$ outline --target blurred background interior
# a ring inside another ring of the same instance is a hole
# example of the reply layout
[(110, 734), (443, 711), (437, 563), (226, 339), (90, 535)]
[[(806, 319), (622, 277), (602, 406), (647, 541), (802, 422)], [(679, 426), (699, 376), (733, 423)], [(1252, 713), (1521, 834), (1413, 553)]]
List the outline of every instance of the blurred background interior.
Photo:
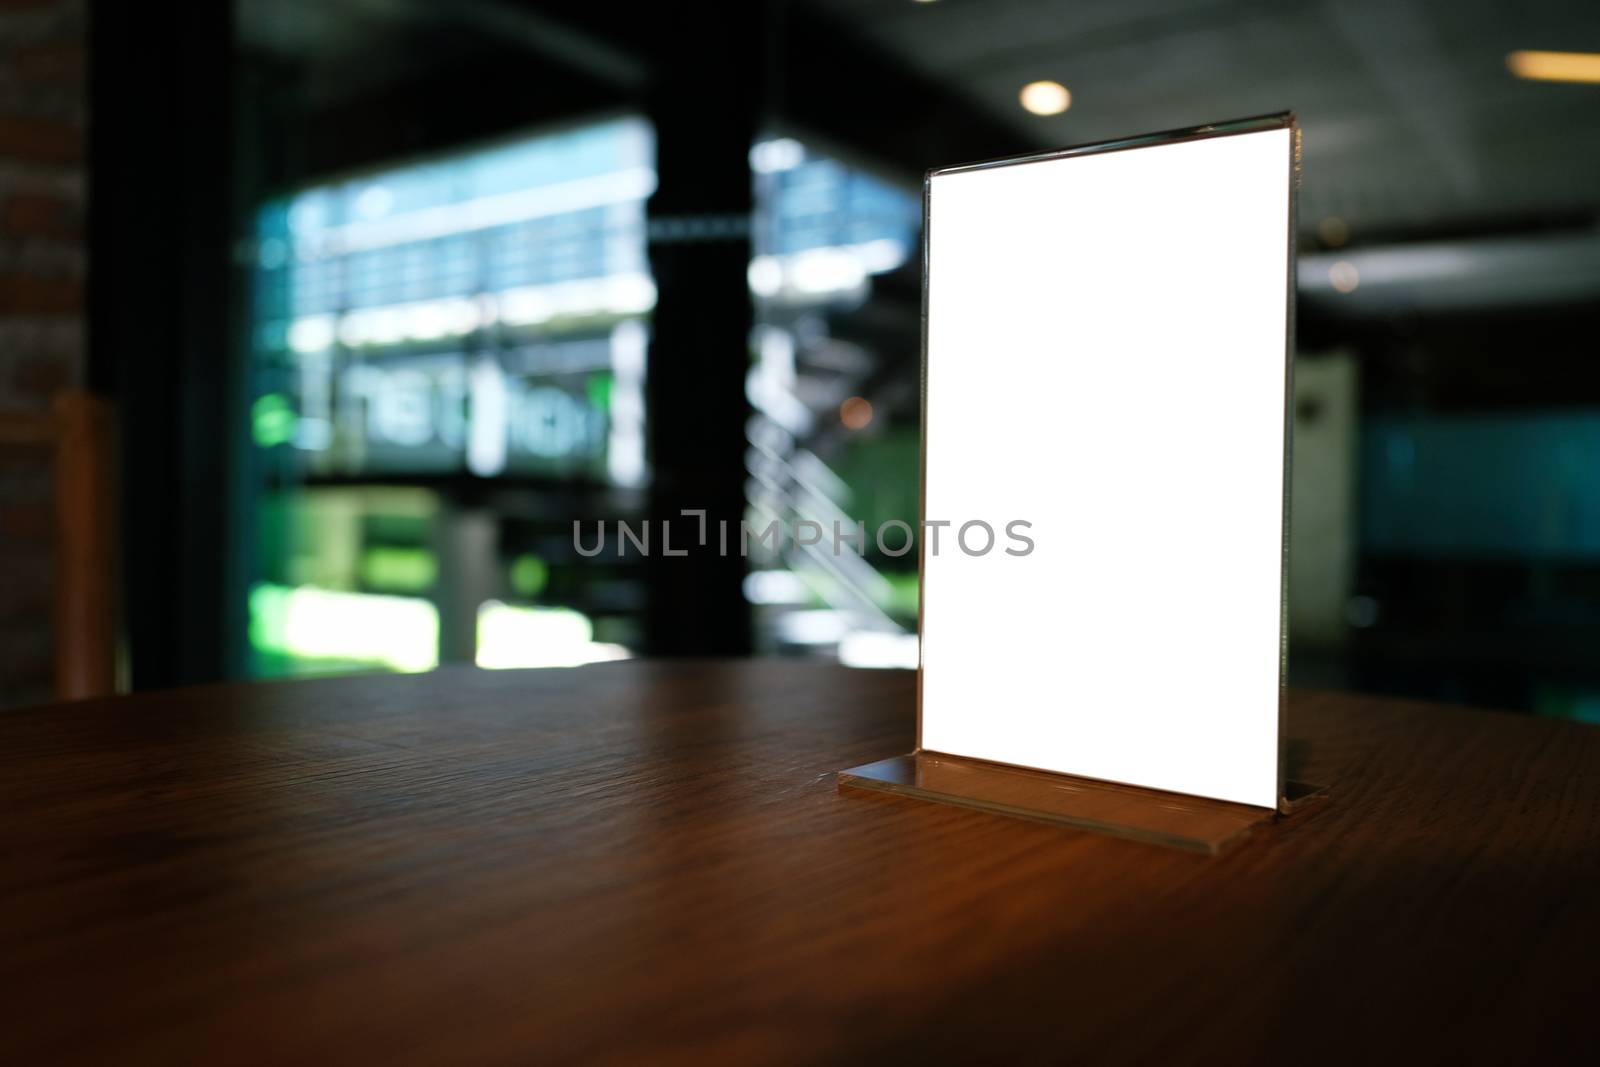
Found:
[[(123, 683), (137, 688), (326, 672), (566, 665), (649, 654), (779, 654), (831, 658), (862, 667), (915, 665), (916, 558), (797, 550), (675, 559), (574, 551), (572, 523), (655, 520), (704, 507), (712, 519), (917, 520), (921, 174), (932, 166), (1293, 108), (1304, 126), (1294, 427), (1290, 681), (1600, 719), (1600, 60), (1524, 52), (1600, 53), (1600, 9), (1583, 2), (1186, 0), (818, 0), (623, 6), (560, 0), (242, 0), (188, 6), (39, 0), (0, 4), (0, 408), (41, 412), (61, 389), (88, 388), (112, 398), (120, 420)], [(49, 699), (52, 529), (48, 460), (26, 445), (0, 447), (0, 703)]]

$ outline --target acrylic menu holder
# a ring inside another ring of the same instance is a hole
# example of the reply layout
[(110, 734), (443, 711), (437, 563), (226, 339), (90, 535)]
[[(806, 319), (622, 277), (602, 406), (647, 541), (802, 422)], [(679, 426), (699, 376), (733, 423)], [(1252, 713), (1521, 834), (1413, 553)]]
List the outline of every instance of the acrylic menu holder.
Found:
[(1322, 794), (1284, 780), (1282, 736), (1286, 642), (1289, 422), (1294, 300), (1294, 202), (1300, 137), (1292, 115), (1280, 114), (930, 171), (924, 186), (923, 395), (917, 750), (839, 773), (839, 785), (954, 804), (1211, 853)]

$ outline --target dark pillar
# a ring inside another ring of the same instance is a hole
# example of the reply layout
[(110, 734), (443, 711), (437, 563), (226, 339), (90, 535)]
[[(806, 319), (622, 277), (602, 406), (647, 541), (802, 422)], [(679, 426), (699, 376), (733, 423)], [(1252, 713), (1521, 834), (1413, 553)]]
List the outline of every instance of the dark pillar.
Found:
[[(746, 562), (738, 554), (738, 525), (743, 515), (745, 427), (749, 414), (745, 386), (753, 312), (746, 279), (751, 250), (748, 221), (753, 199), (748, 157), (761, 115), (764, 38), (762, 2), (721, 5), (672, 5), (661, 26), (660, 62), (650, 90), (649, 112), (655, 124), (659, 186), (649, 205), (651, 228), (650, 257), (658, 292), (647, 371), (647, 412), (653, 479), (650, 501), (652, 553), (648, 561), (647, 647), (655, 655), (748, 654), (752, 647), (750, 611), (741, 591)], [(687, 556), (665, 557), (659, 543), (662, 521), (673, 523), (673, 549), (689, 547)], [(697, 545), (699, 521), (680, 512), (703, 509), (707, 514), (708, 546)], [(721, 521), (728, 522), (730, 552), (719, 554), (717, 530)]]
[(120, 415), (125, 639), (135, 689), (204, 681), (235, 674), (242, 659), (245, 607), (237, 547), (240, 479), (234, 476), (246, 430), (230, 311), (237, 302), (232, 177), (232, 4), (148, 5), (102, 0), (91, 9), (91, 133), (88, 381), (116, 401)]

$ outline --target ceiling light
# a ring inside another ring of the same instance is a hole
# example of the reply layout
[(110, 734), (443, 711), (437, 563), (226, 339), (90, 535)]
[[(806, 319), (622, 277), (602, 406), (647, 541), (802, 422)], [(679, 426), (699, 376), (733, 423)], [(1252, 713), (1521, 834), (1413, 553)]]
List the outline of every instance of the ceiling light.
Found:
[(1545, 51), (1514, 51), (1507, 56), (1506, 63), (1509, 70), (1517, 77), (1532, 80), (1579, 83), (1600, 83), (1600, 53), (1557, 52)]
[(1020, 90), (1019, 99), (1024, 109), (1035, 115), (1046, 116), (1059, 114), (1067, 110), (1071, 103), (1071, 94), (1065, 87), (1055, 81), (1043, 80), (1027, 84)]

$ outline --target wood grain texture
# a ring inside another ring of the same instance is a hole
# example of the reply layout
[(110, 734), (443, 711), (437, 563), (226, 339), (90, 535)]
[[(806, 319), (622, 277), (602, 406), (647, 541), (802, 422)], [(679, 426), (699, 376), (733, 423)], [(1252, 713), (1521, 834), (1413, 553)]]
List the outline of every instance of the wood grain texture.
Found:
[(0, 959), (5, 960), (0, 1059), (10, 1062), (707, 1063), (1001, 1060), (1123, 1062), (1533, 1061), (1600, 1051), (1593, 999), (1600, 956), (1600, 732), (1569, 723), (1327, 694), (1291, 696), (1292, 774), (1328, 785), (1334, 800), (1258, 831), (1217, 859), (932, 803), (837, 792), (832, 772), (912, 747), (914, 677), (781, 661), (616, 663), (568, 671), (430, 674), (213, 687), (0, 713)]

